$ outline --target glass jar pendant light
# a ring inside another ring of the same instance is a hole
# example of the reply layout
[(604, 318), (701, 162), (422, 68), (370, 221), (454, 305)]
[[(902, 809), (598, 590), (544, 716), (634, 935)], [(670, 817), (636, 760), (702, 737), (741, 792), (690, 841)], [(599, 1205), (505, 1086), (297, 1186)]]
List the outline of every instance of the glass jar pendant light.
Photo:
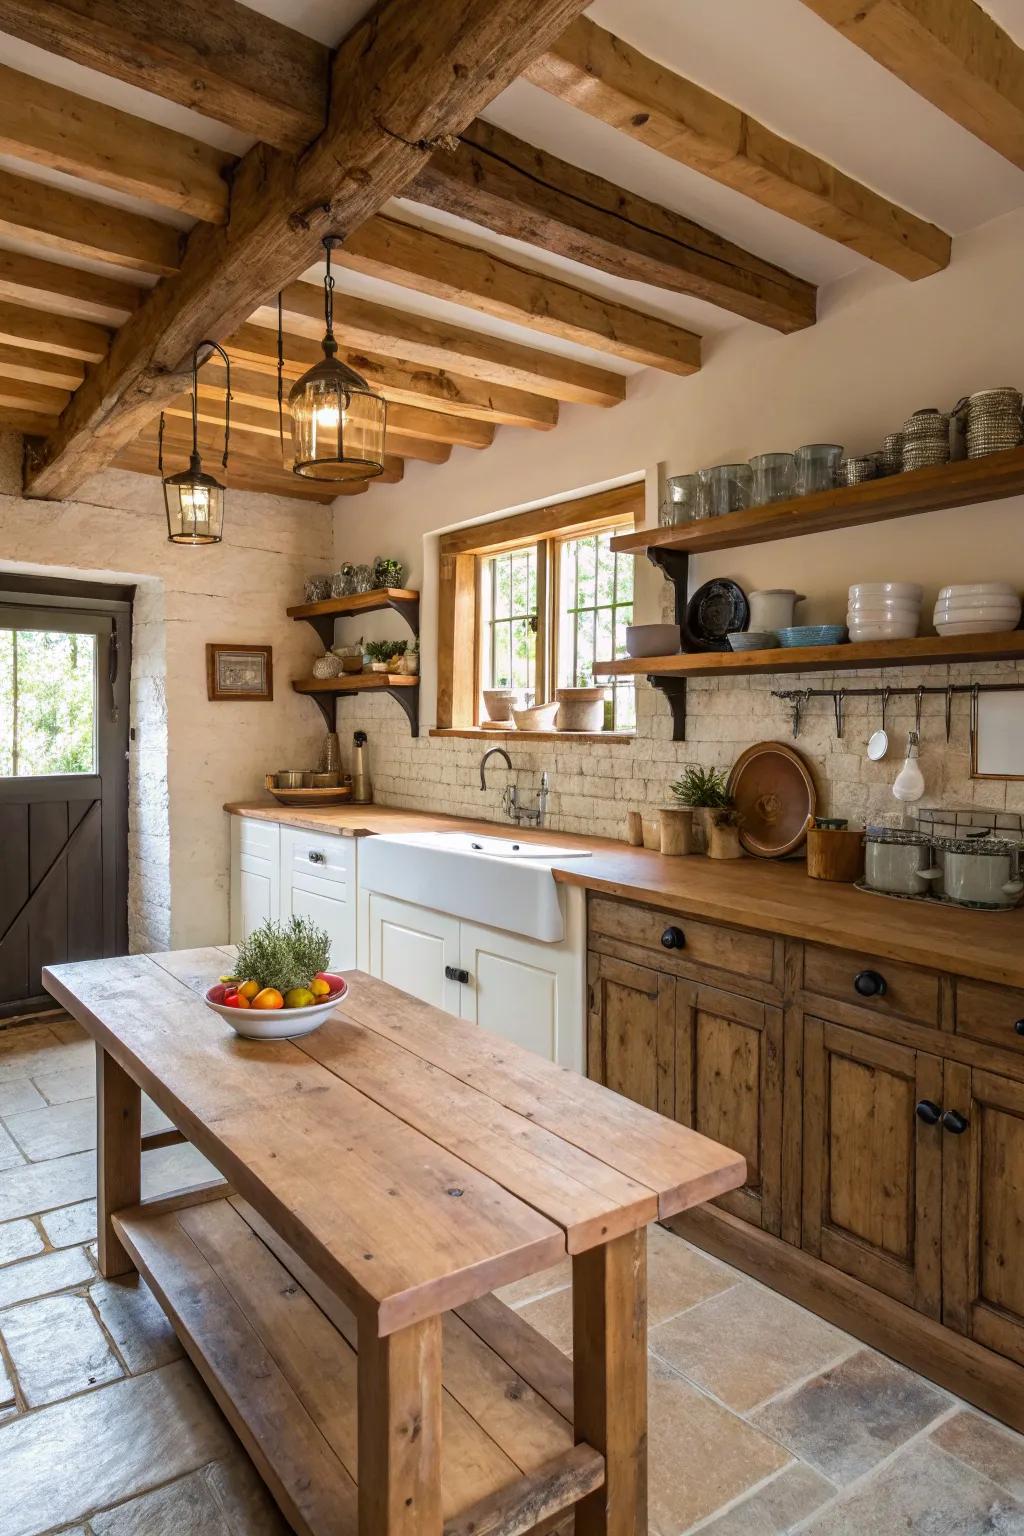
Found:
[[(327, 236), (323, 241), (326, 262), (325, 289), (325, 334), (322, 344), (324, 357), (296, 382), (287, 397), (292, 419), (293, 457), (289, 466), (296, 475), (324, 481), (355, 481), (369, 479), (383, 473), (386, 424), (386, 403), (359, 374), (336, 358), (338, 347), (333, 332), (333, 280), (330, 263), (331, 251), (343, 243), (338, 236)], [(283, 347), (279, 327), (279, 398)]]
[[(227, 469), (230, 426), (230, 361), (224, 349), (214, 341), (202, 341), (193, 352), (191, 401), (192, 441), (189, 469), (162, 479), (170, 543), (189, 545), (206, 545), (218, 543), (222, 539), (225, 487), (211, 475), (203, 471), (198, 445), (198, 375), (200, 351), (209, 349), (201, 361), (205, 363), (215, 351), (223, 360), (226, 378), (225, 389), (224, 440), (222, 467)], [(159, 472), (163, 475), (163, 444), (165, 421), (161, 412), (159, 428), (158, 449)]]

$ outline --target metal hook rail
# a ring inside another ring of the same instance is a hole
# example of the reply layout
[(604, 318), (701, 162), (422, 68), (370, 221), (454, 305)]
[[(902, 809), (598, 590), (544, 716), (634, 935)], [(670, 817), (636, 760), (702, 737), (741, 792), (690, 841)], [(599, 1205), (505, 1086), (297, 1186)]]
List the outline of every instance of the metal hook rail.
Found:
[(971, 721), (972, 733), (976, 725), (978, 694), (985, 693), (1024, 691), (1024, 681), (1001, 684), (955, 684), (939, 686), (840, 688), (813, 688), (782, 690), (772, 690), (772, 696), (790, 704), (793, 718), (793, 739), (799, 738), (802, 714), (808, 702), (814, 698), (831, 698), (833, 702), (837, 740), (843, 737), (845, 700), (852, 697), (880, 698), (883, 702), (883, 729), (886, 708), (891, 697), (912, 696), (916, 698), (915, 727), (920, 736), (922, 703), (925, 695), (944, 695), (946, 700), (945, 717), (946, 742), (950, 741), (953, 695), (962, 694), (971, 696)]

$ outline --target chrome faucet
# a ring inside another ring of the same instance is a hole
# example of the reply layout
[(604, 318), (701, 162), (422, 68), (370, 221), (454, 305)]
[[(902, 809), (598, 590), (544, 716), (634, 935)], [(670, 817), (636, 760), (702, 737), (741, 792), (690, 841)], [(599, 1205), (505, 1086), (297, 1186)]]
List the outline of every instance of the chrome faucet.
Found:
[[(526, 806), (519, 800), (517, 785), (507, 785), (502, 795), (502, 808), (508, 819), (519, 825), (542, 827), (546, 816), (549, 791), (548, 773), (545, 769), (541, 775), (537, 799), (534, 806)], [(512, 762), (506, 750), (496, 746), (487, 750), (482, 756), (480, 766), (481, 792), (486, 790), (486, 764), (492, 756), (498, 755), (502, 757), (508, 770), (512, 771)]]

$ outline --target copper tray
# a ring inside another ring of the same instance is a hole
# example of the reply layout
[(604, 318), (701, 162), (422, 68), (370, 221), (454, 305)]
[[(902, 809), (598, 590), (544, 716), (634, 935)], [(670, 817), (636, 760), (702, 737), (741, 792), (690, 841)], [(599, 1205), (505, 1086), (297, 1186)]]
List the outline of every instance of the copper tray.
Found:
[(807, 762), (792, 748), (780, 742), (764, 742), (748, 747), (735, 762), (729, 777), (728, 790), (741, 817), (739, 831), (741, 845), (749, 854), (764, 858), (782, 858), (800, 848), (805, 840), (808, 819), (814, 816), (817, 801), (816, 790)]

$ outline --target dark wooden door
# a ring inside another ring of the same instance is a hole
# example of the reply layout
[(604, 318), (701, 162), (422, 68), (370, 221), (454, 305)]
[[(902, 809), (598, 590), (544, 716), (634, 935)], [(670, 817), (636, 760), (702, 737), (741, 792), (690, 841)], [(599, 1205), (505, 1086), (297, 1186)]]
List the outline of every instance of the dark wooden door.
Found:
[(127, 767), (131, 606), (124, 601), (98, 600), (88, 603), (65, 595), (0, 592), (0, 1018), (28, 1010), (47, 1001), (39, 976), (44, 965), (119, 953), (127, 950)]

